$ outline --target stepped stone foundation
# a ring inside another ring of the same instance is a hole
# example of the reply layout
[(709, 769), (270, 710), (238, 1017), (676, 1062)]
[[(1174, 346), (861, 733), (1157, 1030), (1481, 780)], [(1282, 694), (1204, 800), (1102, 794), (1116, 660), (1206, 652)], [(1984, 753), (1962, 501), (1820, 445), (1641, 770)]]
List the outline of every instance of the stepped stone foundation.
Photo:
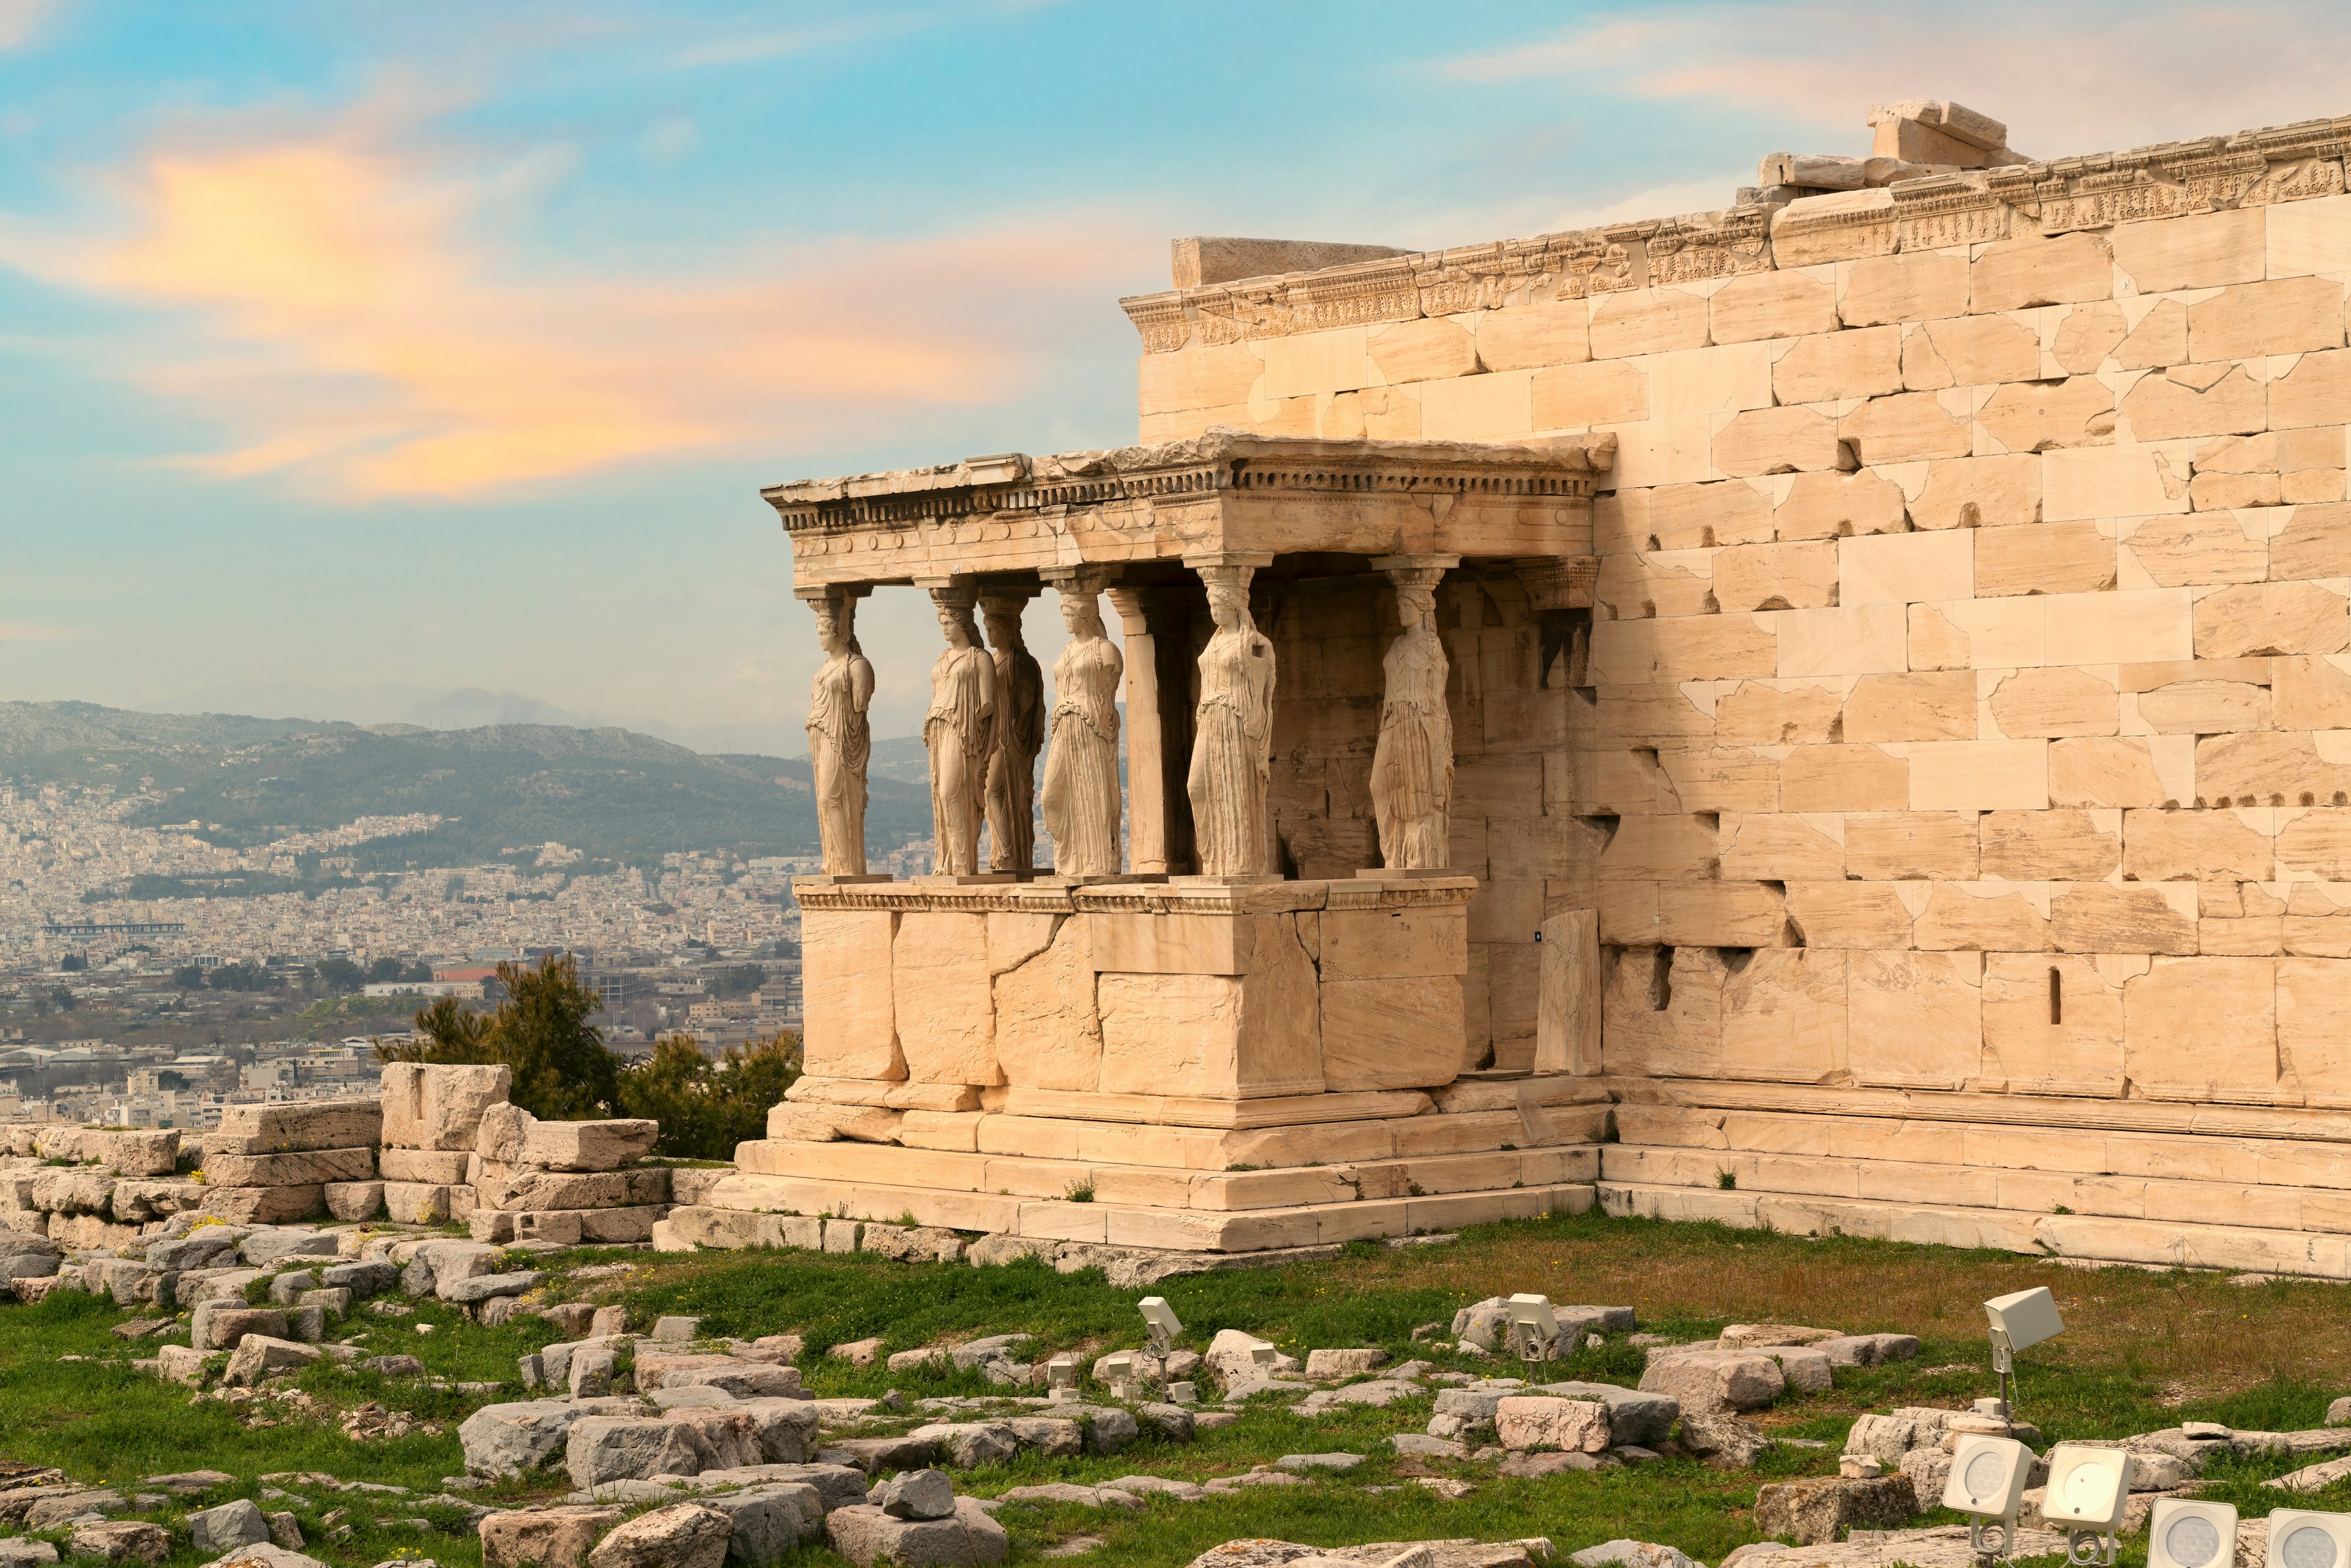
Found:
[[(1186, 773), (1234, 697), (1235, 626), (1268, 661), (1262, 861), (1206, 929), (1288, 931), (1217, 970), (1104, 963), (1136, 884), (994, 883), (981, 894), (862, 881), (862, 851), (807, 890), (810, 1084), (712, 1203), (869, 1212), (969, 1228), (1246, 1250), (1582, 1200), (1624, 1211), (2128, 1260), (2351, 1277), (2351, 337), (2350, 118), (2049, 161), (2010, 150), (1998, 122), (1950, 103), (1873, 110), (1874, 157), (1777, 153), (1724, 210), (1418, 254), (1196, 240), (1172, 290), (1123, 302), (1141, 336), (1139, 446), (776, 486), (799, 591), (841, 622), (864, 593), (926, 589), (948, 616), (973, 593), (1107, 592), (1123, 628), (1124, 875), (1184, 880), (1231, 849), (1236, 771)], [(1385, 860), (1397, 798), (1381, 761), (1414, 671), (1444, 691), (1443, 872), (1460, 944), (1424, 972), (1420, 937), (1383, 948), (1367, 976), (1399, 987), (1374, 1008), (1347, 1004), (1336, 890)], [(1311, 969), (1322, 1083), (1299, 1050)], [(836, 633), (836, 694), (857, 691), (854, 650)], [(1443, 658), (1395, 654), (1433, 624)], [(1506, 1128), (1540, 1116), (1563, 1143)]]

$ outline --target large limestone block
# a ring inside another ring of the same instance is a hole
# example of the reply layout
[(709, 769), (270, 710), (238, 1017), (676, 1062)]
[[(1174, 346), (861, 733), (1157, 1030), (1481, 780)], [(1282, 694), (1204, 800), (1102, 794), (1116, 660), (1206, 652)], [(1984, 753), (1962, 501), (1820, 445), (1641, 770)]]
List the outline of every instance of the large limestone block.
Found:
[(1847, 976), (1849, 1004), (1848, 1040), (1854, 1078), (1865, 1085), (1957, 1090), (1980, 1068), (1981, 957), (1978, 953), (1867, 951), (1849, 955)]
[(993, 1085), (1004, 1082), (994, 1051), (993, 1012), (985, 915), (925, 911), (901, 915), (892, 947), (891, 970), (893, 1014), (908, 1077), (912, 1082)]
[(260, 1155), (360, 1147), (374, 1144), (384, 1133), (385, 1112), (372, 1100), (225, 1106), (219, 1129), (205, 1136), (206, 1150), (236, 1155)]
[(207, 1153), (202, 1168), (207, 1186), (228, 1187), (286, 1186), (332, 1182), (366, 1181), (374, 1176), (372, 1152), (368, 1147), (254, 1155)]
[(2050, 522), (2188, 512), (2188, 466), (2168, 456), (2166, 449), (2119, 444), (2111, 446), (2058, 449), (2043, 454), (2043, 517)]
[(1713, 1077), (1719, 1065), (1723, 988), (1729, 973), (1719, 951), (1711, 947), (1625, 947), (1609, 974), (1604, 1001), (1603, 1050), (1609, 1072), (1652, 1076)]
[(2119, 726), (2120, 695), (2114, 682), (2091, 671), (2070, 665), (2024, 670), (2001, 679), (1991, 694), (1991, 718), (2004, 737), (2016, 739), (2113, 735)]
[(1710, 449), (1712, 466), (1722, 475), (1745, 477), (1838, 468), (1844, 465), (1837, 424), (1825, 414), (1806, 406), (1757, 408), (1732, 416), (1713, 432)]
[(1007, 1082), (1017, 1087), (1085, 1092), (1097, 1088), (1101, 1071), (1102, 1034), (1095, 1002), (1096, 979), (1088, 935), (1097, 916), (1061, 917), (1049, 946), (995, 974), (992, 981), (997, 1058)]
[(1784, 403), (1805, 403), (1880, 396), (1903, 390), (1901, 329), (1888, 326), (1864, 329), (1831, 330), (1796, 340), (1772, 366), (1772, 391)]
[(1144, 415), (1222, 407), (1249, 402), (1252, 390), (1264, 371), (1263, 361), (1245, 343), (1213, 346), (1191, 345), (1175, 353), (1143, 355), (1139, 362), (1138, 385), (1140, 412)]
[(2188, 516), (2154, 518), (2129, 529), (2122, 543), (2129, 559), (2137, 563), (2155, 582), (2168, 586), (2258, 582), (2269, 576), (2267, 526), (2259, 524), (2251, 535), (2235, 513), (2201, 511)]
[(2106, 298), (2113, 293), (2113, 254), (2106, 238), (2092, 233), (2075, 233), (2052, 237), (2032, 237), (1991, 243), (1976, 250), (1970, 263), (1970, 313), (1979, 314)]
[(1723, 344), (1832, 332), (1838, 329), (1834, 287), (1826, 280), (1799, 272), (1771, 271), (1729, 278), (1710, 299), (1710, 334), (1713, 343)]
[(1759, 1351), (1668, 1348), (1666, 1354), (1651, 1356), (1638, 1385), (1643, 1391), (1672, 1396), (1678, 1400), (1685, 1417), (1760, 1408), (1773, 1403), (1786, 1388), (1786, 1379), (1777, 1360)]
[(1831, 471), (1797, 474), (1774, 482), (1781, 486), (1771, 515), (1773, 528), (1779, 540), (1820, 540), (1859, 535), (1902, 533), (1908, 526), (1907, 505), (1901, 486), (1874, 470), (1864, 470), (1849, 474)]
[(1591, 351), (1595, 359), (1617, 358), (1703, 346), (1708, 341), (1708, 310), (1706, 294), (1667, 287), (1615, 292), (1589, 300)]
[(1594, 685), (1629, 685), (1776, 675), (1778, 670), (1774, 632), (1761, 616), (1726, 615), (1666, 620), (1622, 621), (1598, 623), (1592, 629), (1590, 673)]
[(1919, 529), (1990, 528), (2040, 523), (2042, 501), (2042, 463), (2036, 455), (2028, 454), (1977, 457), (1964, 456), (1929, 462), (1925, 484), (1907, 506), (1912, 519)]
[(2133, 437), (2145, 442), (2262, 431), (2267, 418), (2265, 388), (2237, 366), (2202, 364), (2179, 367), (2140, 379), (2118, 406)]
[(1766, 612), (1775, 627), (1776, 673), (1781, 677), (1868, 674), (1907, 669), (1907, 619), (1903, 605), (1879, 602), (1833, 608)]
[(1844, 821), (1844, 872), (1868, 882), (1910, 879), (1974, 881), (1979, 873), (1978, 815), (1972, 812), (1896, 813), (1850, 816)]
[(1748, 815), (1727, 814), (1720, 819), (1720, 873), (1727, 880), (1827, 880), (1844, 875), (1843, 846), (1824, 826), (1807, 817), (1779, 813)]
[(1927, 904), (1917, 921), (1914, 938), (1918, 948), (1930, 951), (2011, 949), (2036, 950), (2048, 946), (2048, 921), (2032, 901), (2010, 884), (1939, 883), (1929, 887)]
[(1152, 914), (1115, 911), (1086, 914), (1077, 918), (1085, 927), (1090, 961), (1096, 970), (1133, 973), (1238, 975), (1251, 971), (1260, 946), (1274, 942), (1281, 917), (1270, 915), (1233, 915)]
[(1430, 908), (1387, 910), (1327, 910), (1321, 915), (1321, 975), (1324, 982), (1407, 977), (1459, 976), (1467, 967), (1467, 923), (1458, 905)]
[(1515, 1452), (1539, 1449), (1573, 1453), (1596, 1454), (1604, 1451), (1612, 1442), (1608, 1406), (1601, 1401), (1537, 1396), (1504, 1396), (1498, 1401), (1495, 1415), (1497, 1439), (1502, 1447)]
[(812, 1075), (881, 1081), (906, 1079), (906, 1062), (898, 1044), (892, 980), (892, 958), (898, 917), (893, 911), (819, 910), (804, 911), (802, 922), (803, 1003), (806, 1070)]
[(1965, 315), (1969, 307), (1969, 269), (1965, 256), (1928, 251), (1866, 257), (1853, 262), (1845, 273), (1838, 314), (1848, 328), (1901, 324)]
[(2051, 905), (2051, 941), (2060, 950), (2088, 953), (2189, 954), (2197, 951), (2198, 937), (2193, 893), (2187, 888), (2103, 883), (2074, 883), (2055, 894)]
[(1366, 348), (1369, 357), (1389, 384), (1470, 375), (1478, 370), (1477, 344), (1473, 331), (1456, 321), (1440, 316), (1374, 326), (1368, 330)]
[[(643, 1117), (577, 1122), (536, 1122), (527, 1133), (520, 1154), (520, 1164), (554, 1172), (582, 1173), (613, 1172), (650, 1153), (660, 1134), (659, 1123)], [(588, 1207), (575, 1204), (549, 1204), (541, 1207)]]
[(2118, 813), (2057, 809), (1987, 811), (1980, 819), (1982, 876), (2019, 882), (2049, 881), (2102, 881), (2115, 873), (2123, 862), (2123, 840)]
[(2268, 540), (2268, 576), (2273, 580), (2351, 576), (2351, 506), (2334, 503), (2296, 506), (2284, 527)]
[(2351, 646), (2351, 622), (2344, 591), (2314, 582), (2249, 583), (2224, 588), (2196, 600), (2195, 610), (2195, 656), (2210, 659), (2339, 653)]
[(1476, 319), (1477, 349), (1480, 363), (1489, 371), (1524, 370), (1583, 361), (1591, 357), (1587, 306), (1583, 299), (1520, 305), (1485, 313)]
[(1597, 910), (1577, 909), (1560, 912), (1546, 919), (1541, 936), (1542, 950), (1540, 967), (1536, 1051), (1532, 1069), (1539, 1074), (1593, 1073), (1601, 1071), (1602, 989), (1603, 980)]
[(1971, 670), (1897, 674), (1866, 675), (1855, 682), (1844, 706), (1844, 738), (1851, 744), (1975, 739), (1978, 730), (1977, 679)]
[(1320, 986), (1322, 1051), (1324, 1087), (1334, 1092), (1438, 1086), (1451, 1082), (1462, 1061), (1466, 1030), (1459, 974), (1356, 979), (1324, 979)]
[(1648, 373), (1641, 365), (1630, 360), (1605, 360), (1546, 368), (1533, 372), (1531, 383), (1531, 417), (1534, 428), (1548, 430), (1629, 423), (1650, 417)]
[(1951, 530), (1849, 538), (1838, 541), (1840, 605), (1893, 604), (1970, 598), (1974, 592), (1974, 530)]
[(2130, 278), (2141, 296), (2182, 290), (2218, 287), (2260, 280), (2266, 276), (2266, 208), (2248, 207), (2233, 211), (2117, 225), (2109, 235), (2116, 268)]
[(1872, 743), (1795, 747), (1782, 761), (1780, 807), (1793, 812), (1907, 810), (1911, 800), (1908, 758)]
[(2304, 352), (2284, 374), (2274, 376), (2269, 383), (2269, 426), (2273, 431), (2344, 423), (2343, 412), (2351, 398), (2351, 350)]
[[(1719, 696), (1714, 711), (1714, 736), (1720, 744), (1730, 747), (1826, 743), (1841, 712), (1840, 683), (1831, 680), (1778, 680), (1744, 681)], [(1604, 697), (1604, 747), (1647, 743), (1668, 737), (1646, 730), (1620, 736), (1606, 733), (1605, 727), (1612, 713), (1621, 716), (1631, 696), (1613, 691)], [(1663, 688), (1659, 700), (1702, 717), (1677, 688)]]
[(1846, 1070), (1848, 1019), (1845, 954), (1825, 948), (1759, 947), (1745, 964), (1729, 974), (1724, 986), (1720, 1070), (1725, 1076), (1787, 1082), (1827, 1082)]
[[(2037, 380), (2043, 373), (2040, 336), (2014, 317), (1990, 315), (1925, 323), (1910, 331), (1903, 345), (1902, 382), (1908, 391), (1929, 391), (1954, 386), (1971, 386)], [(2022, 450), (2011, 441), (2011, 450)]]
[(2052, 805), (2108, 808), (2155, 807), (2179, 803), (2158, 772), (2150, 741), (2136, 737), (2088, 737), (2053, 741), (2050, 752), (2050, 790)]
[(1864, 465), (1873, 466), (1926, 459), (1966, 458), (1975, 448), (1970, 398), (1964, 391), (1901, 392), (1874, 398), (1853, 408), (1839, 420), (1836, 433), (1840, 441), (1849, 444)]
[(1786, 919), (1808, 946), (1845, 949), (1879, 949), (1907, 946), (1912, 940), (1916, 920), (1896, 888), (1883, 883), (1842, 881), (1826, 883), (1792, 883), (1787, 885)]
[(2125, 983), (2126, 1064), (2135, 1092), (2159, 1099), (2267, 1101), (2276, 1096), (2279, 1075), (2275, 1009), (2277, 960), (2264, 957), (2158, 956), (2147, 972)]
[(2275, 1000), (2280, 1083), (2283, 1097), (2314, 1106), (2338, 1108), (2351, 1105), (2351, 1039), (2347, 1039), (2341, 1021), (2351, 1013), (2351, 960), (2331, 957), (2282, 957), (2277, 961)]
[[(1999, 387), (1976, 413), (1984, 435), (2010, 453), (2030, 453), (2098, 444), (2112, 438), (2116, 425), (2114, 391), (2095, 376), (2078, 376), (2054, 382), (2024, 382)], [(2168, 427), (2160, 432), (2133, 427), (2142, 440), (2162, 439), (2165, 435), (2195, 433), (2167, 428), (2178, 422), (2177, 415), (2166, 415), (2157, 421)], [(2258, 396), (2252, 404), (2258, 428)]]
[(1096, 984), (1103, 1040), (1100, 1085), (1103, 1092), (1250, 1096), (1318, 1092), (1322, 1084), (1320, 1019), (1313, 965), (1297, 940), (1294, 923), (1259, 946), (1252, 972), (1246, 976), (1102, 974)]
[(2341, 349), (2345, 340), (2345, 286), (2335, 279), (2314, 277), (2239, 284), (2188, 308), (2189, 358), (2198, 362), (2232, 361)]
[(2081, 955), (1987, 954), (1983, 991), (1984, 1077), (2004, 1081), (2010, 1092), (2115, 1097), (2122, 1092), (2126, 1070), (2123, 985), (2103, 974), (2094, 959)]
[(2225, 810), (2152, 810), (2141, 809), (2125, 812), (2126, 873), (2134, 882), (2151, 883), (2215, 880), (2267, 881), (2274, 874), (2279, 860), (2277, 841), (2245, 819), (2257, 813)]
[(2048, 742), (2035, 739), (1917, 742), (1909, 751), (1910, 810), (1915, 811), (2019, 809), (2039, 810), (2049, 806)]
[(453, 1185), (466, 1182), (471, 1150), (427, 1150), (386, 1146), (378, 1155), (379, 1174), (387, 1181), (421, 1184)]
[(482, 1114), (492, 1105), (507, 1103), (511, 1085), (511, 1070), (502, 1065), (449, 1066), (399, 1062), (385, 1066), (379, 1089), (382, 1110), (382, 1141), (388, 1145), (432, 1150), (468, 1150), (475, 1145)]

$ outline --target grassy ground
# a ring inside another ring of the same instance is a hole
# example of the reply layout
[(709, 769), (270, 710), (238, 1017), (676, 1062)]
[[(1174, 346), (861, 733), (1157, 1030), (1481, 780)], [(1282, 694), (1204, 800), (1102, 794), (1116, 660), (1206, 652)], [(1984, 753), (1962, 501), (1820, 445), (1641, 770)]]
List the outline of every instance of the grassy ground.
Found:
[[(2035, 1283), (2056, 1291), (2068, 1331), (2024, 1355), (2024, 1411), (2053, 1439), (2118, 1437), (2199, 1418), (2264, 1430), (2319, 1426), (2331, 1396), (2351, 1388), (2351, 1297), (2341, 1285), (2293, 1281), (2234, 1284), (2219, 1275), (2066, 1269), (2001, 1255), (1583, 1217), (1482, 1228), (1452, 1245), (1395, 1251), (1364, 1244), (1329, 1263), (1176, 1279), (1161, 1286), (1197, 1349), (1226, 1326), (1259, 1333), (1290, 1350), (1377, 1343), (1400, 1359), (1416, 1353), (1411, 1332), (1484, 1296), (1536, 1290), (1559, 1301), (1635, 1305), (1646, 1331), (1693, 1339), (1740, 1320), (1919, 1333), (1921, 1357), (1884, 1369), (1841, 1370), (1833, 1391), (1788, 1399), (1759, 1417), (1780, 1435), (1826, 1440), (1829, 1450), (1775, 1449), (1759, 1472), (1720, 1472), (1688, 1460), (1522, 1482), (1476, 1466), (1393, 1458), (1384, 1438), (1426, 1425), (1428, 1400), (1301, 1418), (1280, 1401), (1259, 1401), (1239, 1423), (1182, 1447), (1147, 1437), (1114, 1458), (1022, 1462), (964, 1474), (958, 1484), (981, 1496), (1042, 1480), (1099, 1481), (1137, 1472), (1195, 1479), (1236, 1473), (1287, 1453), (1344, 1450), (1368, 1456), (1350, 1475), (1123, 1513), (1008, 1506), (1017, 1561), (1078, 1532), (1103, 1539), (1093, 1562), (1174, 1566), (1234, 1536), (1267, 1535), (1325, 1544), (1446, 1536), (1548, 1536), (1569, 1551), (1620, 1535), (1666, 1542), (1709, 1563), (1748, 1539), (1758, 1480), (1834, 1471), (1834, 1454), (1855, 1414), (1905, 1404), (1958, 1406), (1992, 1391), (1980, 1301)], [(434, 1493), (463, 1467), (455, 1425), (483, 1401), (320, 1364), (298, 1386), (342, 1408), (374, 1399), (441, 1425), (440, 1435), (354, 1443), (333, 1426), (297, 1420), (256, 1429), (250, 1415), (129, 1371), (131, 1348), (108, 1332), (129, 1314), (88, 1296), (59, 1295), (40, 1306), (0, 1308), (0, 1459), (61, 1466), (75, 1479), (133, 1490), (141, 1476), (204, 1467), (239, 1478), (205, 1503), (241, 1494), (298, 1513), (315, 1555), (366, 1565), (405, 1551), (454, 1565), (478, 1563), (477, 1543), (445, 1513), (289, 1485), (303, 1502), (262, 1498), (261, 1473), (308, 1469)], [(1017, 1330), (1039, 1336), (1040, 1351), (1090, 1354), (1141, 1342), (1134, 1292), (1030, 1264), (986, 1270), (796, 1253), (611, 1254), (581, 1250), (554, 1264), (627, 1261), (627, 1271), (559, 1283), (549, 1294), (625, 1303), (640, 1327), (664, 1312), (694, 1312), (714, 1334), (805, 1333), (807, 1381), (817, 1395), (987, 1394), (977, 1374), (853, 1368), (820, 1354), (829, 1344), (879, 1334), (892, 1350)], [(373, 1351), (416, 1353), (442, 1378), (511, 1381), (516, 1357), (554, 1335), (541, 1319), (489, 1330), (422, 1302), (413, 1318), (353, 1317)], [(2294, 1466), (2281, 1459), (2215, 1466), (2207, 1493), (2258, 1518), (2283, 1497), (2259, 1483)], [(1551, 1375), (1636, 1383), (1642, 1352), (1615, 1343), (1577, 1352)], [(463, 1494), (474, 1501), (510, 1503), (551, 1497), (563, 1484), (545, 1479)], [(1451, 1502), (1409, 1483), (1420, 1474), (1456, 1474), (1476, 1490)], [(356, 1532), (348, 1543), (326, 1543), (328, 1513), (340, 1507)], [(2302, 1502), (2351, 1509), (2351, 1484)], [(2125, 1542), (2125, 1563), (2144, 1563), (2144, 1540)], [(796, 1562), (838, 1561), (811, 1546)]]

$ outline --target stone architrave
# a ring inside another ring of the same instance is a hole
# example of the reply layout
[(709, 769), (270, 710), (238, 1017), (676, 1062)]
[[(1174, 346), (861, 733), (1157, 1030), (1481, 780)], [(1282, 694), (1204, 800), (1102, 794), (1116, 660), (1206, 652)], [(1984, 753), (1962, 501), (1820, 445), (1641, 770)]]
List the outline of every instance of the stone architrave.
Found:
[(1371, 775), (1371, 789), (1384, 866), (1398, 871), (1437, 871), (1447, 866), (1451, 801), (1455, 771), (1452, 722), (1445, 694), (1449, 671), (1446, 649), (1435, 625), (1435, 589), (1447, 569), (1459, 563), (1457, 556), (1377, 557), (1372, 563), (1394, 582), (1402, 630), (1384, 656), (1384, 693)]
[(1045, 769), (1043, 812), (1053, 842), (1055, 872), (1070, 877), (1115, 876), (1121, 870), (1118, 693), (1126, 669), (1121, 649), (1108, 638), (1098, 601), (1102, 575), (1082, 571), (1058, 582), (1063, 617), (1071, 637), (1055, 664), (1051, 741)]
[(853, 620), (857, 599), (852, 591), (836, 588), (810, 598), (825, 656), (812, 681), (810, 708), (806, 728), (810, 744), (813, 789), (819, 821), (822, 869), (826, 875), (863, 875), (866, 871), (864, 829), (871, 738), (868, 710), (874, 687), (874, 674), (856, 640)]
[(947, 645), (932, 668), (933, 699), (925, 719), (924, 738), (929, 756), (936, 845), (935, 870), (943, 875), (977, 875), (977, 844), (994, 727), (996, 666), (981, 643), (973, 615), (977, 593), (968, 586), (927, 583)]
[(1197, 659), (1199, 681), (1195, 737), (1187, 780), (1200, 874), (1215, 877), (1260, 876), (1269, 873), (1267, 792), (1270, 768), (1270, 732), (1277, 665), (1272, 643), (1254, 625), (1248, 601), (1251, 576), (1269, 558), (1222, 556), (1189, 561), (1203, 579), (1216, 631)]
[(990, 871), (998, 873), (1031, 871), (1034, 852), (1035, 767), (1045, 732), (1042, 674), (1022, 638), (1021, 611), (1033, 592), (1020, 589), (989, 589), (979, 599), (996, 673), (994, 737), (986, 776), (985, 812), (991, 837)]

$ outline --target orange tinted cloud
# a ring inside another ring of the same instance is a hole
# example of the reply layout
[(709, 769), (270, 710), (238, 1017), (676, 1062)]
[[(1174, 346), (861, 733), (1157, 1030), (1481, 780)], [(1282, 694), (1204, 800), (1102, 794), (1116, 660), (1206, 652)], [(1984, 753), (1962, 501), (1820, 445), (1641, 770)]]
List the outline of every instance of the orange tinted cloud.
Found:
[(220, 420), (232, 437), (226, 449), (188, 461), (223, 478), (277, 472), (347, 497), (466, 496), (504, 485), (560, 477), (636, 458), (757, 442), (765, 451), (857, 433), (883, 410), (977, 404), (1017, 392), (1045, 350), (1005, 327), (1035, 295), (1103, 298), (1140, 236), (1055, 222), (911, 241), (740, 247), (758, 256), (689, 273), (590, 272), (567, 262), (528, 262), (518, 246), (479, 237), (496, 225), (496, 183), (455, 179), (362, 140), (328, 135), (155, 152), (122, 181), (131, 220), (115, 235), (0, 234), (0, 257), (63, 283), (169, 312), (166, 346), (129, 373), (142, 385)]

